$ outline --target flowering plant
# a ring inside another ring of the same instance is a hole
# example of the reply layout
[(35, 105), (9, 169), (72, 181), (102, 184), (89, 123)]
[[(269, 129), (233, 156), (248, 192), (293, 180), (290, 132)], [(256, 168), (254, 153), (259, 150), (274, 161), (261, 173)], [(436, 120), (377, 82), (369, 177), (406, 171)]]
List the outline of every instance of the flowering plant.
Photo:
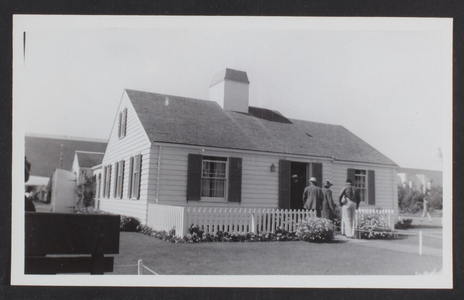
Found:
[(393, 229), (388, 228), (388, 224), (385, 219), (381, 216), (376, 214), (369, 214), (365, 218), (356, 224), (356, 230), (360, 232), (360, 237), (369, 239), (382, 238), (393, 238), (397, 236), (397, 233), (392, 230)]
[(334, 235), (334, 227), (333, 222), (329, 220), (324, 218), (308, 218), (305, 220), (300, 222), (297, 228), (296, 235), (298, 239), (310, 242), (327, 242), (332, 240)]

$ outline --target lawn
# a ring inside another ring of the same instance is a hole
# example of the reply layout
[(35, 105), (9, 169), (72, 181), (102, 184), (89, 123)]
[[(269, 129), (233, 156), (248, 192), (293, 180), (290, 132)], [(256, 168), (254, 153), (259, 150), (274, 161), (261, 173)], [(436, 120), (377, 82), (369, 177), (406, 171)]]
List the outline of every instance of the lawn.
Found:
[[(115, 266), (113, 274), (137, 274), (137, 259), (142, 259), (145, 265), (160, 275), (413, 275), (417, 272), (422, 273), (442, 269), (442, 258), (438, 257), (386, 250), (378, 247), (366, 247), (361, 244), (341, 241), (320, 244), (304, 242), (210, 243), (186, 244), (174, 244), (136, 233), (121, 232), (120, 247), (120, 254), (115, 256)], [(394, 241), (382, 241), (388, 243)]]

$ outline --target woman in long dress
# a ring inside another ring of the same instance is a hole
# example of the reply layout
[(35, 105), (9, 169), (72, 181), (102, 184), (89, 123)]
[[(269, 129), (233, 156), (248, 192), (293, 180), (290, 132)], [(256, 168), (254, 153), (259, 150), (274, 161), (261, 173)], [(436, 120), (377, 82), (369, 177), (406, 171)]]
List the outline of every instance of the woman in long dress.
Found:
[(359, 198), (356, 187), (352, 186), (352, 179), (347, 179), (345, 187), (341, 191), (339, 197), (339, 201), (342, 208), (342, 216), (341, 233), (350, 238), (354, 238), (355, 234), (355, 225), (356, 217), (355, 215), (359, 205)]

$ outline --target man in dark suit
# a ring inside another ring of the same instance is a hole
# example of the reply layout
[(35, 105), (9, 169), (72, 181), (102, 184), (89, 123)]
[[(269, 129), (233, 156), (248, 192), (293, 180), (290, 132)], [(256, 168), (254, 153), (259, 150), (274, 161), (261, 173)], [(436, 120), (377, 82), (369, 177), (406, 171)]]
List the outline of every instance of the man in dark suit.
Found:
[(322, 189), (321, 188), (317, 186), (317, 180), (315, 177), (311, 177), (309, 181), (310, 185), (306, 187), (303, 193), (303, 198), (304, 208), (307, 209), (314, 211), (315, 209), (317, 217), (321, 217), (321, 213), (323, 197)]

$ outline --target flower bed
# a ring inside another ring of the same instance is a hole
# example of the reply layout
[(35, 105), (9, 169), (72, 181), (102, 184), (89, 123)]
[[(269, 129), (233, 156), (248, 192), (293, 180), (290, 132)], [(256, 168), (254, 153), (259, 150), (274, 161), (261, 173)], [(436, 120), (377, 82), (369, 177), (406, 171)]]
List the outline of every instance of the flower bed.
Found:
[(372, 239), (379, 239), (394, 238), (398, 236), (396, 232), (389, 228), (388, 229), (388, 224), (385, 219), (381, 216), (374, 214), (372, 214), (367, 216), (361, 221), (357, 223), (356, 231), (357, 235), (361, 238)]
[(140, 233), (166, 241), (174, 243), (190, 243), (213, 242), (263, 242), (286, 241), (298, 241), (299, 239), (294, 232), (290, 232), (286, 231), (281, 228), (278, 228), (275, 233), (258, 234), (248, 233), (231, 233), (219, 231), (213, 234), (209, 233), (205, 233), (197, 226), (192, 225), (189, 229), (189, 234), (188, 234), (182, 238), (175, 237), (175, 229), (170, 230), (169, 232), (163, 231), (156, 231), (149, 227), (142, 225), (140, 228)]

